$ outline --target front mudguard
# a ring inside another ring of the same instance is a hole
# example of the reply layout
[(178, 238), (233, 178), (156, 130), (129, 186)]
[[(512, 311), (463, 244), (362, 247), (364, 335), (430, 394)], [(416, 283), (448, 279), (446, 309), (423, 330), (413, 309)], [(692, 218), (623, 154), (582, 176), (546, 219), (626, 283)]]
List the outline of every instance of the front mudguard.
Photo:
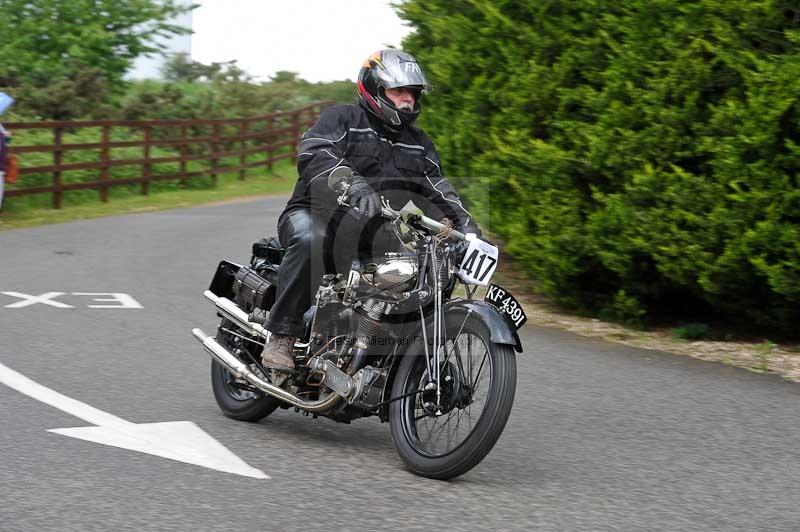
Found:
[(490, 338), (492, 342), (499, 344), (504, 344), (513, 345), (516, 352), (520, 353), (523, 351), (519, 337), (516, 330), (512, 327), (495, 307), (485, 302), (477, 300), (463, 300), (459, 299), (447, 303), (444, 307), (444, 311), (446, 315), (459, 315), (465, 317), (470, 313), (478, 319), (486, 326), (490, 333)]
[[(521, 341), (516, 331), (495, 307), (483, 301), (477, 300), (456, 299), (444, 304), (444, 311), (445, 315), (461, 316), (462, 321), (469, 313), (484, 324), (490, 333), (490, 339), (493, 343), (512, 345), (517, 353), (522, 353)], [(408, 338), (422, 339), (421, 324), (418, 321), (408, 333)], [(429, 313), (426, 317), (426, 331), (429, 338), (433, 334), (432, 327), (432, 320)]]

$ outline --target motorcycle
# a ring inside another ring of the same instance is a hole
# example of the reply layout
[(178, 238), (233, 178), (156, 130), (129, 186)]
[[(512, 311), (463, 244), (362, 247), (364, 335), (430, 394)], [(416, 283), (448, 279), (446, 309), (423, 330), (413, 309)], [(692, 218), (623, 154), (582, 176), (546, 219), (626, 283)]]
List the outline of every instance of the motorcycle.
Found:
[[(383, 199), (381, 213), (403, 244), (402, 251), (389, 253), (365, 263), (355, 260), (349, 273), (326, 273), (317, 291), (313, 305), (304, 315), (306, 334), (294, 344), (295, 372), (286, 374), (264, 368), (259, 357), (271, 334), (262, 326), (275, 299), (276, 274), (284, 252), (276, 237), (255, 242), (249, 266), (222, 260), (205, 295), (214, 304), (221, 321), (215, 338), (196, 328), (192, 332), (212, 358), (211, 379), (214, 397), (224, 414), (236, 420), (257, 421), (279, 408), (292, 408), (307, 415), (323, 416), (344, 424), (361, 417), (376, 416), (388, 423), (398, 455), (414, 474), (436, 479), (449, 479), (468, 472), (488, 454), (500, 436), (511, 412), (516, 387), (516, 352), (523, 352), (517, 331), (527, 319), (520, 303), (506, 290), (489, 282), (497, 266), (498, 248), (474, 235), (465, 235), (408, 209), (395, 210)], [(347, 205), (350, 170), (343, 166), (332, 173), (327, 184), (337, 193), (339, 205)], [(483, 302), (473, 297), (479, 286), (488, 286)], [(455, 297), (456, 285), (463, 285), (464, 296)]]

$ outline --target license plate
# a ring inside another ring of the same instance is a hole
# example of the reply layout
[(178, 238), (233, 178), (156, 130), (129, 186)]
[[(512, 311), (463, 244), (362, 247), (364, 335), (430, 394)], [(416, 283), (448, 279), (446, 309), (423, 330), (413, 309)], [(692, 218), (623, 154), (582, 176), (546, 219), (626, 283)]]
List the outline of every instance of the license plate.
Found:
[(504, 316), (517, 330), (523, 326), (527, 320), (526, 315), (521, 305), (510, 292), (497, 285), (490, 284), (484, 297), (484, 301), (496, 307)]

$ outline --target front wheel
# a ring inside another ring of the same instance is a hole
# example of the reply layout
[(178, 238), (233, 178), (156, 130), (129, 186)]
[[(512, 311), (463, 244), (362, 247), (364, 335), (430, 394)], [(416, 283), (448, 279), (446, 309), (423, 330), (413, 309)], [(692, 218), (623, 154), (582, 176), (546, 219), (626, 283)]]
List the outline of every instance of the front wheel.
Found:
[(409, 396), (390, 404), (390, 428), (395, 447), (407, 467), (417, 475), (438, 479), (448, 479), (464, 474), (480, 462), (490, 451), (503, 431), (512, 407), (516, 383), (516, 360), (511, 346), (492, 342), (487, 327), (472, 316), (464, 324), (463, 317), (446, 316), (447, 344), (441, 349), (438, 394), (434, 379), (429, 376), (428, 364), (422, 348), (408, 354), (401, 362), (393, 382), (392, 397)]

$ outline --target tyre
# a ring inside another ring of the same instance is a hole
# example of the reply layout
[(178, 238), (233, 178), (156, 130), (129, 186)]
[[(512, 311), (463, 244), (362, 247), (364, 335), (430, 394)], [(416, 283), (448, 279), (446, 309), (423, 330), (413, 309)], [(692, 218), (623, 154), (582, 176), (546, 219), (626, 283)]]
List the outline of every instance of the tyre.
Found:
[(463, 318), (455, 315), (445, 318), (448, 342), (442, 350), (440, 376), (441, 394), (426, 389), (434, 379), (429, 378), (424, 348), (420, 346), (403, 358), (394, 379), (391, 397), (410, 396), (392, 403), (390, 409), (390, 425), (392, 437), (398, 453), (405, 464), (413, 473), (425, 477), (445, 480), (464, 474), (478, 464), (490, 451), (502, 433), (512, 408), (516, 383), (516, 361), (512, 346), (492, 343), (487, 326), (472, 316), (463, 324)]
[[(211, 372), (212, 390), (217, 403), (224, 414), (229, 417), (237, 420), (255, 422), (272, 413), (279, 406), (280, 401), (259, 391), (254, 391), (247, 389), (232, 376), (229, 371), (212, 359)], [(243, 340), (224, 330), (236, 330), (235, 326), (228, 320), (223, 320), (217, 336), (217, 341), (235, 355), (237, 350), (241, 350)], [(241, 358), (245, 362), (249, 362), (249, 359)]]

